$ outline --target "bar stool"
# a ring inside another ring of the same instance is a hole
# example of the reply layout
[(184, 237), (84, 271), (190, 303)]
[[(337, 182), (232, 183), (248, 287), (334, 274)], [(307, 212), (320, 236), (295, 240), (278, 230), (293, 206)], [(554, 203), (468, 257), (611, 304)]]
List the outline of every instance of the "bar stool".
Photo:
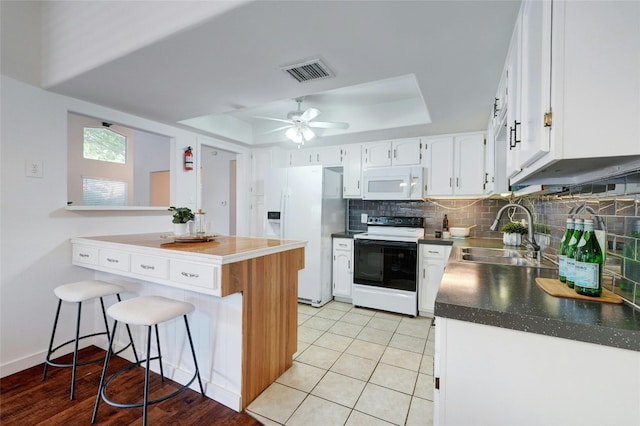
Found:
[[(148, 406), (168, 399), (187, 389), (197, 377), (201, 393), (204, 397), (204, 392), (188, 322), (187, 315), (195, 309), (192, 304), (157, 296), (143, 296), (114, 304), (107, 310), (107, 314), (114, 319), (112, 334), (104, 363), (92, 418), (92, 424), (96, 419), (101, 398), (110, 405), (120, 408), (126, 408), (143, 407), (143, 425), (147, 425), (147, 416)], [(188, 383), (175, 391), (150, 401), (149, 400), (149, 376), (150, 360), (159, 360), (161, 379), (164, 383), (164, 377), (158, 330), (158, 324), (178, 317), (183, 316), (195, 367), (195, 373)], [(106, 375), (112, 352), (113, 340), (119, 321), (129, 325), (147, 326), (146, 351), (146, 360), (138, 361), (131, 363), (114, 373), (106, 380)], [(145, 374), (143, 398), (143, 402), (127, 403), (116, 402), (107, 397), (107, 386), (119, 375), (131, 369), (140, 365), (145, 362)], [(155, 329), (157, 348), (157, 356), (151, 358), (151, 351), (152, 325)]]
[[(121, 299), (119, 293), (124, 290), (121, 286), (97, 280), (88, 280), (61, 285), (54, 289), (54, 293), (59, 299), (52, 332), (49, 346), (44, 365), (43, 381), (46, 381), (48, 366), (59, 367), (72, 367), (72, 374), (70, 400), (74, 399), (76, 375), (77, 366), (85, 365), (101, 361), (105, 358), (104, 356), (83, 362), (78, 362), (78, 353), (79, 341), (86, 338), (102, 335), (109, 335), (109, 331), (104, 304), (103, 297), (115, 294), (119, 302)], [(90, 300), (99, 297), (106, 331), (80, 336), (80, 323), (82, 306), (82, 302)], [(54, 340), (62, 304), (62, 301), (72, 303), (77, 303), (77, 314), (75, 338), (65, 342), (53, 348)], [(54, 352), (71, 343), (75, 343), (72, 363), (58, 363), (50, 360)], [(118, 354), (131, 346), (133, 350), (136, 360), (138, 360), (129, 327), (127, 327), (130, 343), (119, 351)]]

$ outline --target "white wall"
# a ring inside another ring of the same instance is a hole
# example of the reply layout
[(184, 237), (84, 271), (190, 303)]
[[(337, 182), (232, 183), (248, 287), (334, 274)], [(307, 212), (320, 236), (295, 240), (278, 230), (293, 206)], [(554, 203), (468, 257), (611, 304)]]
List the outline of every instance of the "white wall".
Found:
[[(2, 75), (1, 85), (0, 211), (0, 376), (5, 376), (43, 362), (49, 338), (57, 300), (52, 292), (55, 287), (64, 283), (93, 278), (93, 272), (71, 265), (69, 237), (167, 231), (171, 229), (169, 212), (137, 211), (133, 212), (75, 211), (66, 210), (67, 188), (67, 112), (71, 111), (172, 137), (172, 168), (177, 171), (172, 175), (172, 204), (197, 208), (197, 173), (182, 171), (182, 153), (185, 146), (196, 146), (197, 134), (92, 104), (50, 93)], [(44, 178), (29, 178), (25, 176), (25, 160), (43, 160)], [(70, 307), (59, 326), (61, 337), (71, 338), (73, 326), (73, 315)], [(84, 328), (93, 329), (93, 314), (88, 308)], [(246, 218), (246, 230), (250, 224)]]

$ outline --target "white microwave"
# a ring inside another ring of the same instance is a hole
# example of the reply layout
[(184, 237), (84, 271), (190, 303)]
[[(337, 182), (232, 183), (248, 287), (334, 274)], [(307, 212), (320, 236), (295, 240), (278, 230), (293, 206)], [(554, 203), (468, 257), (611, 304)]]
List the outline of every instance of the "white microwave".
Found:
[(368, 169), (363, 171), (363, 199), (368, 200), (419, 200), (423, 199), (426, 192), (425, 183), (426, 169), (421, 167), (387, 167), (383, 168)]

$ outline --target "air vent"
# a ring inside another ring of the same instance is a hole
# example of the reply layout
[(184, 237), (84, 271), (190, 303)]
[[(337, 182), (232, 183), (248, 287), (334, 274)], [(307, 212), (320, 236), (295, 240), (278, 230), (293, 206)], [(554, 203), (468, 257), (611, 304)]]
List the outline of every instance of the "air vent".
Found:
[(328, 78), (333, 77), (333, 73), (318, 59), (314, 59), (303, 63), (286, 66), (281, 68), (282, 70), (286, 72), (292, 77), (299, 82), (304, 82)]

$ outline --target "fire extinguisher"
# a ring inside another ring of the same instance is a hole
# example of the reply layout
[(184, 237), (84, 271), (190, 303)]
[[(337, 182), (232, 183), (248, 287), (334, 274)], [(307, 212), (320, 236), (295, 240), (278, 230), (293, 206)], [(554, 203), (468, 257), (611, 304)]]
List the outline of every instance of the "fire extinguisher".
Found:
[(193, 154), (192, 149), (189, 145), (185, 151), (184, 158), (184, 169), (187, 171), (193, 170)]

